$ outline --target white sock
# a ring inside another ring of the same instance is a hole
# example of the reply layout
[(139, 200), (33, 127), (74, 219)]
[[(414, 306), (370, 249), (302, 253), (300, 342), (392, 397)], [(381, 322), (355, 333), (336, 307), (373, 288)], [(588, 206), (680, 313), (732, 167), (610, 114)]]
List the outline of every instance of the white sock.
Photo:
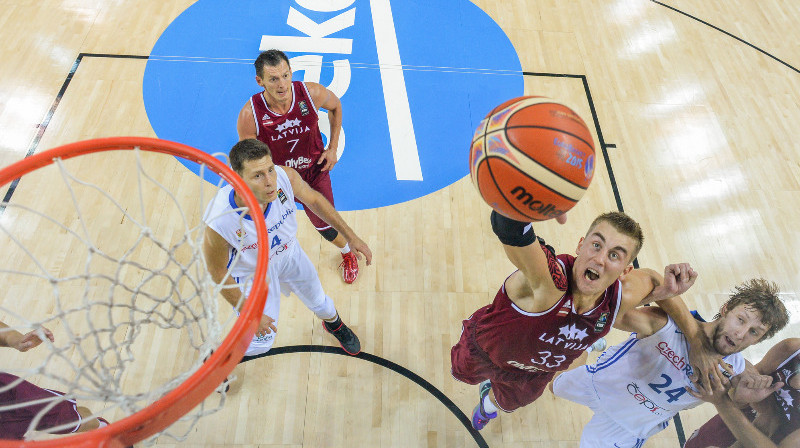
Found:
[(346, 254), (350, 252), (349, 243), (346, 243), (344, 247), (340, 248), (340, 250), (342, 254)]
[(488, 414), (495, 413), (499, 410), (498, 409), (492, 402), (489, 395), (487, 394), (483, 401), (483, 405), (484, 411)]

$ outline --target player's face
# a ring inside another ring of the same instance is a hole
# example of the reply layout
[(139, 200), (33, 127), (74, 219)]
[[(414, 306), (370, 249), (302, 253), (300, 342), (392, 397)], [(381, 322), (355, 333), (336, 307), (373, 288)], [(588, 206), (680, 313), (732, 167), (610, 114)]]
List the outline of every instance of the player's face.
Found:
[(282, 103), (291, 99), (292, 91), (291, 87), (292, 77), (292, 72), (289, 66), (284, 60), (279, 65), (275, 66), (263, 65), (263, 77), (256, 76), (257, 83), (264, 88), (268, 102), (275, 102)]
[(271, 157), (267, 156), (260, 159), (248, 160), (243, 163), (242, 172), (239, 173), (254, 194), (260, 204), (265, 205), (273, 201), (277, 198), (277, 173)]
[(715, 349), (718, 353), (724, 356), (739, 352), (753, 344), (758, 342), (769, 329), (761, 320), (760, 313), (749, 308), (745, 305), (738, 305), (737, 307), (729, 311), (724, 312), (718, 321), (712, 338)]
[(630, 262), (631, 256), (636, 247), (636, 243), (634, 239), (617, 231), (612, 225), (602, 220), (580, 241), (577, 250), (577, 255), (573, 268), (573, 287), (582, 294), (589, 295), (598, 295), (606, 289), (618, 278), (624, 273)]

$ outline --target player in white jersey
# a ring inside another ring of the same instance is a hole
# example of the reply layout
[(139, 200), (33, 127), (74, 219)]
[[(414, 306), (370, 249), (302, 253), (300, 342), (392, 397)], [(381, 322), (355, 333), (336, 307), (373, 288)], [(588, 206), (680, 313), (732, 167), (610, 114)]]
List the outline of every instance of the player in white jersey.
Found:
[[(306, 306), (322, 319), (325, 330), (333, 334), (348, 354), (355, 355), (360, 352), (360, 340), (341, 320), (330, 297), (325, 294), (314, 266), (296, 240), (297, 230), (295, 196), (343, 235), (359, 259), (363, 253), (369, 266), (373, 257), (369, 248), (350, 228), (327, 200), (318, 192), (312, 189), (292, 168), (275, 166), (267, 145), (255, 139), (247, 139), (239, 142), (230, 150), (231, 165), (253, 192), (262, 208), (258, 219), (265, 219), (268, 232), (270, 262), (268, 270), (269, 292), (261, 322), (245, 355), (252, 356), (267, 352), (273, 346), (279, 313), (281, 291), (286, 295), (293, 291)], [(213, 279), (231, 286), (222, 290), (223, 297), (238, 310), (243, 306), (243, 300), (249, 292), (258, 256), (264, 253), (259, 251), (252, 215), (235, 211), (243, 206), (243, 202), (229, 185), (219, 191), (207, 208), (204, 219), (208, 226), (205, 233), (204, 252), (207, 266)]]
[[(700, 399), (687, 392), (688, 389), (697, 390), (689, 363), (689, 346), (684, 335), (663, 311), (656, 307), (642, 307), (630, 311), (617, 319), (616, 328), (634, 332), (626, 341), (609, 349), (600, 356), (597, 363), (591, 366), (582, 366), (558, 376), (551, 385), (551, 390), (555, 395), (590, 407), (595, 414), (584, 428), (580, 448), (600, 447), (639, 448), (651, 436), (665, 428), (672, 417), (680, 411), (703, 403)], [(762, 279), (755, 279), (739, 286), (712, 322), (701, 322), (701, 328), (716, 352), (723, 357), (731, 375), (738, 376), (748, 369), (747, 376), (760, 374), (740, 355), (740, 351), (773, 335), (788, 323), (788, 312), (778, 296), (777, 286)]]

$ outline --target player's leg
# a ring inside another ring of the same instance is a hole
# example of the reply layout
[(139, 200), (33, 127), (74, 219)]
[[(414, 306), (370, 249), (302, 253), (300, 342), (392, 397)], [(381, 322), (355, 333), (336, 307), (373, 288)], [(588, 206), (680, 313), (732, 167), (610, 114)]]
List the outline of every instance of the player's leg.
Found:
[(299, 245), (294, 245), (294, 252), (287, 261), (286, 271), (282, 272), (281, 281), (318, 317), (322, 320), (324, 329), (335, 337), (344, 351), (351, 355), (357, 355), (361, 350), (360, 341), (353, 331), (343, 322), (336, 309), (333, 300), (325, 294), (315, 268), (305, 253)]
[(479, 386), (479, 402), (473, 411), (473, 428), (481, 429), (493, 418), (497, 416), (497, 411), (501, 410), (508, 413), (532, 403), (540, 397), (553, 377), (553, 373), (547, 372), (542, 372), (538, 374), (531, 374), (530, 377), (511, 381), (506, 381), (495, 378), (482, 382)]
[[(359, 271), (357, 259), (354, 253), (352, 253), (345, 238), (327, 223), (311, 211), (304, 205), (305, 212), (316, 229), (325, 239), (331, 242), (340, 249), (342, 256), (342, 262), (339, 266), (342, 272), (343, 279), (346, 283), (351, 284), (356, 280)], [(313, 179), (306, 180), (312, 188), (320, 193), (333, 205), (334, 201), (330, 176), (328, 172), (322, 172)]]

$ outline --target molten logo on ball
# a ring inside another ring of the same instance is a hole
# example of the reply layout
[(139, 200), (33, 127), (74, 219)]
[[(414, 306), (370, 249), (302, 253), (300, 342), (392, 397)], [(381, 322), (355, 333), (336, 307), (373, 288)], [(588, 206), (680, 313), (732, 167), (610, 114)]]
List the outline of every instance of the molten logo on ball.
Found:
[(522, 221), (540, 221), (559, 216), (573, 207), (581, 198), (590, 184), (594, 171), (594, 150), (592, 136), (585, 124), (571, 109), (551, 99), (543, 97), (523, 97), (510, 100), (493, 109), (480, 124), (473, 137), (470, 158), (471, 178), (485, 201), (500, 213), (510, 218)]
[(511, 193), (521, 206), (525, 206), (529, 210), (537, 213), (548, 218), (554, 218), (564, 213), (564, 210), (557, 210), (553, 204), (544, 202), (537, 200), (521, 186), (518, 186), (511, 190)]

